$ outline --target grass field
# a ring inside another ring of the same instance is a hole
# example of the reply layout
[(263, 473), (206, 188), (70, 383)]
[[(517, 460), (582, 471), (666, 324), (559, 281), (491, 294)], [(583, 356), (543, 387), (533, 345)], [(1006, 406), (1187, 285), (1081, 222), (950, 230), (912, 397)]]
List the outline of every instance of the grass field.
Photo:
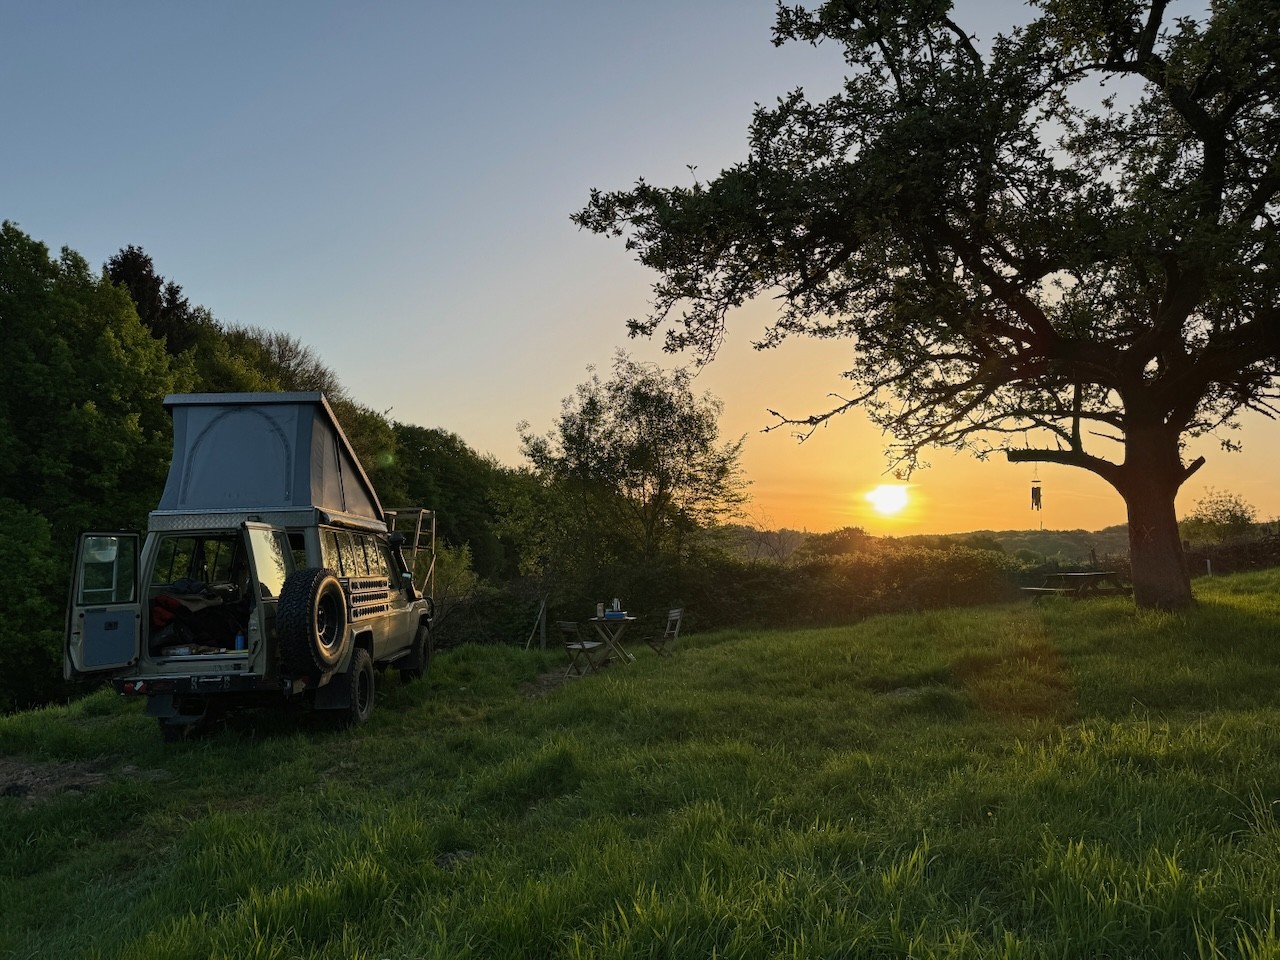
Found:
[(637, 663), (547, 690), (534, 682), (563, 658), (511, 649), (462, 648), (439, 657), (427, 682), (384, 685), (372, 723), (351, 733), (264, 713), (244, 714), (209, 739), (165, 747), (140, 706), (100, 693), (71, 706), (0, 718), (0, 769), (24, 769), (34, 787), (0, 799), (0, 956), (126, 958), (375, 958), (1280, 957), (1280, 574), (1272, 572), (1197, 582), (1198, 607), (1186, 615), (1138, 614), (1123, 600), (1012, 605), (876, 619), (847, 628), (790, 632), (695, 632), (669, 661), (640, 653)]

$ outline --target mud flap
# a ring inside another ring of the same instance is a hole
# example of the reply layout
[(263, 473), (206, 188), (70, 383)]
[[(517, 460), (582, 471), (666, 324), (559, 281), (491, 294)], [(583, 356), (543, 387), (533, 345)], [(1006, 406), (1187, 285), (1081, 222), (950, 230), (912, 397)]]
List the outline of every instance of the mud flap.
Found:
[(172, 694), (158, 694), (148, 697), (144, 715), (157, 718), (166, 719), (177, 717), (177, 710)]
[[(144, 715), (156, 718), (163, 726), (178, 732), (178, 728), (188, 728), (193, 729), (207, 722), (210, 716), (208, 700), (202, 699), (194, 702), (189, 698), (184, 702), (178, 700), (172, 694), (157, 694), (148, 697)], [(191, 709), (199, 703), (199, 713), (182, 712), (184, 708)]]
[(332, 678), (332, 682), (327, 683), (315, 690), (313, 705), (315, 710), (345, 710), (351, 707), (351, 684), (340, 682), (346, 674), (335, 674)]

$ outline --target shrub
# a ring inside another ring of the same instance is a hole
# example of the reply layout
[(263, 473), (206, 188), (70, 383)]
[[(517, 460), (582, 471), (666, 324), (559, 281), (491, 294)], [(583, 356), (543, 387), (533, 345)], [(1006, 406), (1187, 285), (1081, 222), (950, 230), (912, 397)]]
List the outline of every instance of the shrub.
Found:
[(773, 627), (846, 624), (875, 614), (992, 602), (1015, 596), (1022, 565), (1012, 557), (991, 551), (954, 546), (944, 550), (898, 545), (889, 540), (872, 550), (846, 554), (814, 555), (790, 564), (749, 561), (724, 555), (702, 558), (698, 563), (656, 564), (640, 569), (622, 569), (600, 575), (589, 585), (556, 597), (552, 618), (580, 620), (592, 614), (595, 602), (619, 597), (628, 612), (647, 620), (658, 620), (670, 606), (686, 606), (690, 630), (700, 625)]
[(1191, 511), (1179, 524), (1180, 532), (1184, 540), (1200, 543), (1227, 543), (1242, 540), (1253, 534), (1257, 510), (1240, 496), (1229, 492), (1206, 488), (1203, 497), (1195, 502)]

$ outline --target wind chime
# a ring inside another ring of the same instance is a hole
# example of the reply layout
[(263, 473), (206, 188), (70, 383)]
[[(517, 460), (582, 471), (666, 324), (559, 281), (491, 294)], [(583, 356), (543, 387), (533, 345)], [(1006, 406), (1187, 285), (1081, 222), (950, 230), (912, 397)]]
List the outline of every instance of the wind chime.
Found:
[[(1042, 495), (1041, 482), (1038, 476), (1038, 466), (1037, 466), (1031, 482), (1031, 509), (1038, 512), (1042, 510)], [(1043, 521), (1041, 521), (1041, 528), (1043, 528)]]

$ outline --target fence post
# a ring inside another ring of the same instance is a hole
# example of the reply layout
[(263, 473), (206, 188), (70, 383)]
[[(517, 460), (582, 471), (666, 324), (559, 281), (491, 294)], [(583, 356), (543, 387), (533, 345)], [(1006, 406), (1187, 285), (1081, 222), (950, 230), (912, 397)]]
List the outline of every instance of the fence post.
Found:
[(540, 638), (540, 649), (545, 651), (546, 647), (546, 612), (547, 598), (545, 595), (541, 600), (535, 623), (527, 640), (524, 649), (528, 650), (535, 634), (539, 634)]

